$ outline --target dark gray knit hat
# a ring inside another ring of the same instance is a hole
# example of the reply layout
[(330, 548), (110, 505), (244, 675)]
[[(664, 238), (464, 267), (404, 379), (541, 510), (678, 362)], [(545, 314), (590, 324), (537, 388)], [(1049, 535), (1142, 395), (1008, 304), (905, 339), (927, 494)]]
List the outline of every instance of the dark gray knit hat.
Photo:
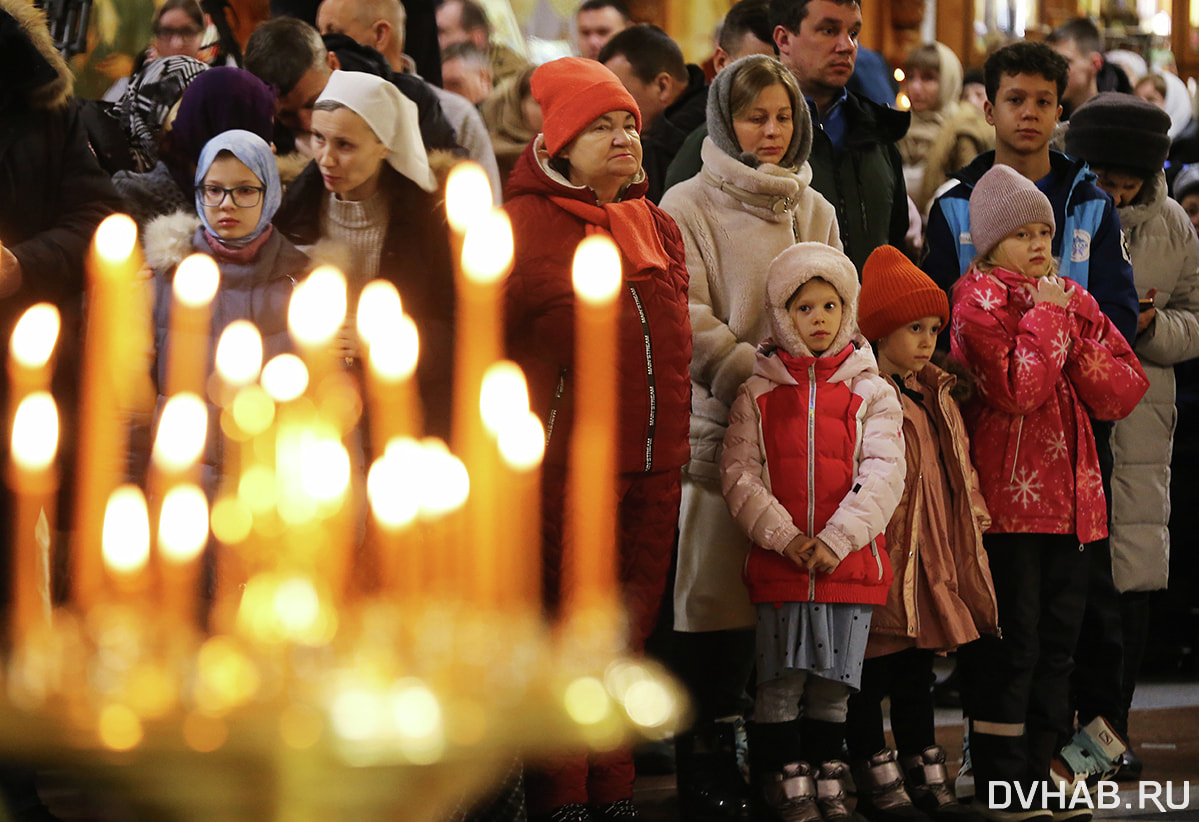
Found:
[(974, 186), (969, 202), (970, 232), (978, 257), (984, 257), (1011, 232), (1028, 223), (1047, 223), (1055, 233), (1056, 226), (1052, 207), (1048, 199), (1033, 183), (1011, 167), (997, 164), (985, 173)]
[(1131, 94), (1105, 91), (1083, 104), (1071, 115), (1065, 137), (1065, 151), (1095, 167), (1125, 169), (1147, 178), (1162, 170), (1171, 144), (1168, 134), (1171, 124), (1170, 116), (1164, 110)]
[[(741, 70), (757, 62), (772, 61), (776, 59), (765, 55), (755, 54), (743, 57), (728, 65), (717, 74), (709, 89), (707, 101), (706, 120), (709, 135), (717, 147), (727, 154), (755, 168), (760, 164), (753, 154), (742, 151), (734, 130), (730, 99), (733, 80)], [(813, 136), (810, 113), (801, 95), (794, 112), (793, 132), (790, 144), (778, 164), (783, 167), (795, 168), (807, 161), (811, 149)]]

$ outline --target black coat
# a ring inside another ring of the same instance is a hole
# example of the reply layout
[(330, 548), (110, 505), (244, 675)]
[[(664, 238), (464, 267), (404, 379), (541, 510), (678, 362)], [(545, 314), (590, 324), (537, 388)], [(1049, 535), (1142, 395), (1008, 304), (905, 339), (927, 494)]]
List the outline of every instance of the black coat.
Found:
[[(449, 431), (453, 354), (454, 298), (453, 268), (443, 202), (437, 194), (426, 192), (385, 164), (380, 182), (388, 196), (390, 220), (384, 239), (379, 266), (379, 276), (392, 282), (400, 293), (404, 311), (414, 319), (420, 336), (420, 360), (417, 373), (427, 433), (444, 435)], [(272, 224), (296, 245), (312, 245), (321, 239), (320, 222), (323, 201), (327, 193), (315, 161), (305, 168), (287, 190)]]
[(655, 119), (642, 135), (643, 151), (643, 165), (649, 186), (646, 197), (656, 205), (665, 191), (665, 181), (668, 167), (689, 134), (706, 121), (707, 87), (702, 70), (697, 66), (688, 64), (689, 83), (679, 97)]

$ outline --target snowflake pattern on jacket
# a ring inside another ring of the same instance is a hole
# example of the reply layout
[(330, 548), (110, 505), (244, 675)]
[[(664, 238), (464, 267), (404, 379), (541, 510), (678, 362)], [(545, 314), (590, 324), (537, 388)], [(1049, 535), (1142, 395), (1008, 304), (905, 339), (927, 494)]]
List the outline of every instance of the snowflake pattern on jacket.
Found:
[(962, 409), (970, 436), (972, 457), (993, 522), (987, 533), (1045, 533), (1077, 535), (1080, 542), (1090, 542), (1107, 536), (1106, 505), (1090, 418), (1115, 421), (1129, 414), (1147, 390), (1148, 381), (1129, 345), (1101, 311), (1095, 299), (1078, 284), (1066, 279), (1072, 295), (1066, 308), (1047, 303), (1034, 304), (1028, 289), (1031, 279), (1000, 268), (986, 273), (972, 267), (954, 288), (950, 354), (976, 375), (980, 393)]

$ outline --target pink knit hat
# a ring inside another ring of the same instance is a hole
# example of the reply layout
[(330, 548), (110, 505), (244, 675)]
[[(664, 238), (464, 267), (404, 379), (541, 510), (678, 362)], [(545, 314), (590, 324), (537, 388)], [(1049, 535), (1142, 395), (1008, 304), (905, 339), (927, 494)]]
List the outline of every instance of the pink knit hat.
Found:
[(996, 164), (982, 176), (975, 185), (969, 201), (970, 233), (978, 257), (985, 257), (1010, 233), (1021, 226), (1030, 223), (1045, 223), (1056, 233), (1056, 226), (1052, 207), (1046, 196), (1029, 180), (1009, 166)]

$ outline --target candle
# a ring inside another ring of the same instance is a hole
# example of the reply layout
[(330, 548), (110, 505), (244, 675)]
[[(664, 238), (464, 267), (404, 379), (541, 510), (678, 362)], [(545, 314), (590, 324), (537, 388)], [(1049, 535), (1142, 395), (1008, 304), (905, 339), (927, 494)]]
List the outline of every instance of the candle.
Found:
[(500, 361), (491, 365), (485, 373), (480, 394), (480, 411), (486, 434), (488, 481), (485, 487), (489, 494), (477, 496), (475, 513), (480, 521), (490, 524), (489, 535), (478, 553), (476, 573), (480, 581), (480, 591), (486, 604), (497, 605), (511, 601), (514, 589), (520, 583), (512, 577), (516, 548), (513, 538), (515, 531), (512, 512), (519, 518), (525, 514), (519, 505), (501, 504), (501, 494), (511, 491), (515, 478), (505, 465), (499, 450), (498, 440), (502, 433), (528, 412), (528, 393), (523, 371), (512, 361)]
[(385, 280), (374, 280), (364, 288), (359, 300), (357, 318), (359, 333), (367, 345), (366, 392), (370, 413), (371, 453), (377, 457), (382, 455), (393, 437), (414, 437), (420, 426), (417, 394), (412, 383), (419, 355), (419, 338), (416, 326), (411, 318), (403, 314), (400, 297), (394, 285)]
[(461, 456), (471, 477), (471, 497), (467, 500), (466, 565), (466, 589), (471, 599), (493, 605), (497, 595), (497, 578), (493, 572), (494, 560), (485, 556), (499, 527), (497, 474), (498, 464), (494, 441), (485, 431), (480, 406), (480, 397), (485, 371), (502, 356), (502, 288), (513, 258), (513, 241), (510, 222), (502, 209), (492, 209), (473, 220), (464, 238), (456, 301), (458, 316), (456, 321), (455, 396), (453, 431), (455, 451)]
[(424, 542), (421, 549), (428, 560), (430, 579), (427, 592), (444, 599), (460, 598), (462, 593), (459, 587), (466, 576), (466, 567), (471, 560), (463, 544), (465, 538), (462, 510), (472, 490), (473, 481), (462, 461), (451, 453), (442, 440), (430, 437), (421, 440), (423, 454), (415, 469), (421, 477), (419, 502)]
[(120, 592), (135, 599), (146, 592), (148, 585), (146, 570), (150, 554), (150, 538), (149, 515), (144, 494), (140, 488), (132, 485), (123, 485), (113, 490), (105, 507), (101, 536), (101, 548), (103, 561), (111, 578)]
[(81, 405), (72, 562), (73, 601), (83, 614), (87, 612), (99, 597), (103, 584), (102, 541), (107, 503), (123, 472), (128, 431), (121, 419), (121, 408), (130, 398), (135, 379), (137, 329), (129, 322), (128, 313), (134, 298), (134, 285), (138, 270), (136, 225), (127, 215), (115, 214), (105, 219), (97, 229), (88, 265), (87, 328), (81, 371)]
[[(203, 400), (197, 394), (186, 392), (173, 395), (165, 404), (158, 424), (151, 461), (150, 489), (151, 521), (159, 523), (151, 559), (158, 606), (177, 624), (185, 627), (194, 621), (199, 590), (199, 552), (207, 540), (207, 504), (205, 500), (201, 535), (190, 522), (172, 521), (182, 513), (190, 513), (191, 509), (180, 508), (198, 478), (198, 463), (204, 452), (207, 436), (208, 410)], [(171, 539), (168, 545), (161, 541), (163, 535)], [(184, 539), (181, 530), (188, 530), (189, 535)], [(198, 540), (199, 548), (193, 549), (192, 543)]]
[(540, 470), (545, 448), (545, 432), (540, 419), (526, 408), (523, 413), (508, 421), (499, 432), (498, 446), (505, 471), (504, 486), (510, 493), (506, 509), (514, 512), (511, 530), (505, 529), (507, 573), (506, 598), (515, 604), (518, 610), (537, 613), (541, 603), (541, 521)]
[(574, 372), (575, 392), (573, 437), (569, 468), (567, 507), (568, 552), (564, 559), (564, 578), (568, 580), (566, 600), (575, 614), (615, 608), (616, 602), (616, 482), (618, 314), (617, 295), (621, 285), (620, 256), (615, 244), (606, 236), (595, 234), (583, 240), (576, 251), (573, 268), (576, 308)]
[(55, 510), (54, 501), (58, 483), (54, 467), (58, 438), (58, 416), (54, 401), (48, 392), (40, 390), (25, 395), (13, 415), (9, 483), (15, 492), (14, 572), (12, 578), (13, 621), (11, 639), (18, 648), (50, 623), (50, 564), (51, 534), (54, 530)]
[(167, 368), (165, 394), (170, 397), (183, 391), (204, 397), (207, 374), (212, 301), (219, 285), (220, 277), (219, 271), (213, 259), (203, 254), (191, 254), (177, 266), (173, 282), (173, 295), (169, 320)]
[(427, 592), (423, 588), (428, 576), (427, 558), (412, 539), (406, 539), (420, 511), (421, 487), (427, 480), (420, 471), (423, 449), (419, 442), (409, 437), (400, 437), (390, 440), (384, 453), (375, 460), (368, 473), (367, 492), (375, 524), (382, 596), (410, 605), (416, 598)]
[(288, 322), (292, 338), (299, 347), (310, 376), (308, 382), (310, 391), (315, 397), (322, 392), (325, 379), (333, 372), (335, 361), (335, 342), (345, 322), (347, 307), (347, 289), (345, 277), (339, 270), (331, 266), (320, 266), (295, 287), (289, 306)]

